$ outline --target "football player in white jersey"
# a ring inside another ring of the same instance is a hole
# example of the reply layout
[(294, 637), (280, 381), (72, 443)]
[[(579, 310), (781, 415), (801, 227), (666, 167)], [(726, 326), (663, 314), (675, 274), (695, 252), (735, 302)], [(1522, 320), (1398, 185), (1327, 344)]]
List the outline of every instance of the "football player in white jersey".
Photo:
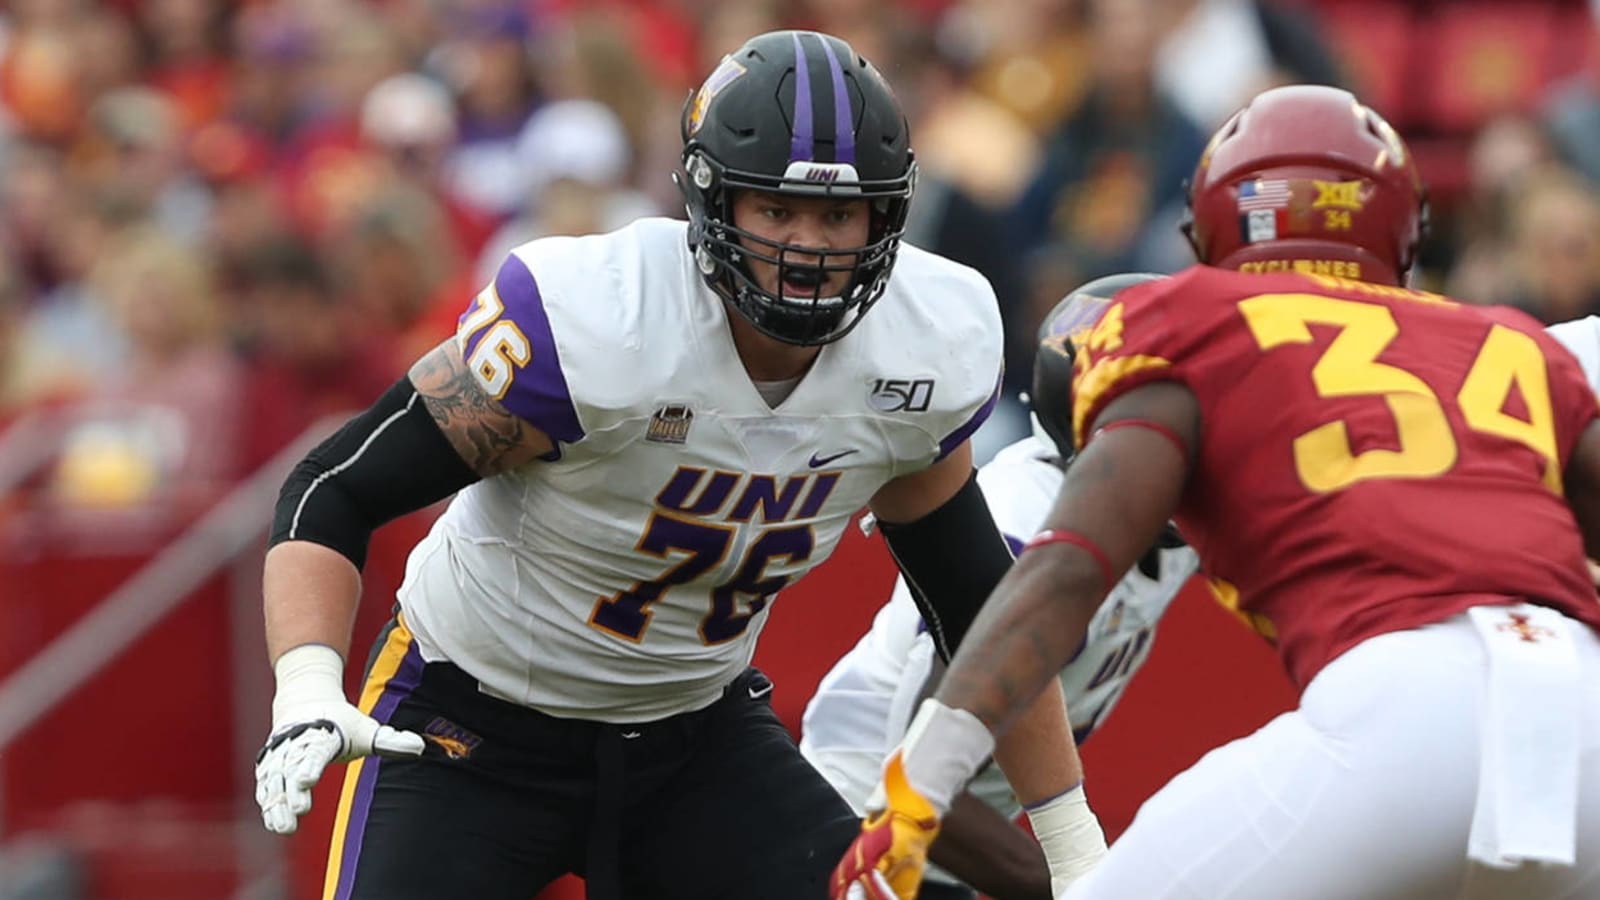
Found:
[[(860, 813), (881, 776), (886, 756), (900, 740), (916, 708), (943, 665), (904, 579), (900, 579), (866, 635), (825, 675), (804, 714), (801, 751)], [(1091, 622), (1084, 644), (1060, 675), (1077, 742), (1081, 744), (1115, 705), (1136, 670), (1148, 657), (1157, 622), (1198, 566), (1196, 554), (1173, 533), (1166, 534), (1123, 578)], [(954, 805), (929, 853), (932, 862), (918, 897), (972, 900), (978, 891), (997, 900), (1050, 897), (1050, 878), (1037, 843), (1012, 822), (1022, 810), (1001, 773), (987, 767)], [(979, 471), (979, 482), (998, 526), (1015, 551), (1040, 530), (1072, 457), (1070, 425), (1046, 415), (1034, 417), (1035, 433), (1003, 449)], [(1035, 409), (1060, 409), (1070, 389), (1071, 367), (1060, 354), (1039, 354), (1033, 369)], [(1040, 341), (1058, 338), (1075, 325), (1062, 317), (1080, 293), (1104, 296), (1154, 276), (1114, 275), (1089, 283), (1061, 302), (1040, 328)]]
[(1565, 346), (1578, 360), (1591, 386), (1600, 394), (1600, 316), (1589, 316), (1548, 326), (1547, 332)]
[[(748, 664), (776, 594), (827, 557), (856, 512), (869, 507), (911, 581), (942, 652), (949, 653), (1012, 558), (976, 486), (968, 439), (994, 405), (1001, 367), (1000, 321), (992, 289), (976, 272), (899, 242), (916, 174), (904, 118), (884, 79), (843, 41), (810, 31), (761, 34), (726, 58), (684, 108), (681, 181), (690, 221), (645, 220), (605, 236), (542, 239), (517, 248), (461, 318), (458, 335), (424, 356), (387, 395), (307, 456), (283, 486), (263, 581), (267, 639), (277, 682), (270, 735), (256, 763), (257, 799), (268, 829), (291, 833), (327, 763), (348, 760), (324, 891), (327, 898), (527, 898), (565, 872), (584, 874), (591, 897), (815, 898), (858, 827), (854, 812), (802, 757), (767, 703), (772, 684)], [(340, 687), (365, 548), (375, 526), (460, 491), (410, 558), (395, 617), (373, 650), (359, 706)], [(995, 751), (1023, 800), (1049, 800), (1081, 778), (1059, 690), (1044, 693), (1018, 737)]]

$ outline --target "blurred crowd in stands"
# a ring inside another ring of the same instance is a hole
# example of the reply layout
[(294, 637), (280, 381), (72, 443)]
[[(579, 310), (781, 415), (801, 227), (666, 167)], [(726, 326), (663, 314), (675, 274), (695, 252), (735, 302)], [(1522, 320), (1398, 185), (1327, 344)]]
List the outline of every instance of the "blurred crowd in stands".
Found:
[(1550, 322), (1600, 311), (1600, 74), (1595, 13), (1584, 2), (1484, 0), (246, 0), (10, 0), (0, 13), (0, 428), (45, 409), (68, 420), (58, 451), (28, 484), (41, 502), (98, 509), (216, 494), (326, 414), (365, 406), (424, 350), (452, 333), (457, 316), (510, 247), (536, 236), (607, 231), (642, 215), (682, 215), (673, 184), (681, 102), (721, 55), (752, 34), (778, 27), (813, 27), (843, 35), (888, 75), (905, 105), (922, 171), (908, 239), (981, 269), (995, 284), (1010, 331), (1009, 400), (986, 431), (992, 448), (1027, 428), (1022, 403), (1036, 318), (1076, 282), (1115, 270), (1172, 271), (1190, 262), (1180, 231), (1184, 183), (1210, 131), (1255, 90), (1286, 81), (1332, 82), (1358, 90), (1411, 140), (1433, 188), (1433, 229), (1419, 283), (1474, 302), (1513, 303)]

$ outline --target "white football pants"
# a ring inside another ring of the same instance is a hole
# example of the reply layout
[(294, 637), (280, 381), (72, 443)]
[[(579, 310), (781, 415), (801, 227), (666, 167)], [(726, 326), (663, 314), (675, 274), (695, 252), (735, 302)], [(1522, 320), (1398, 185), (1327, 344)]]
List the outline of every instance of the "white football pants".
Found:
[[(1255, 733), (1213, 750), (1151, 797), (1099, 867), (1065, 894), (1065, 900), (1449, 900), (1593, 900), (1600, 897), (1600, 640), (1588, 627), (1563, 619), (1577, 651), (1578, 679), (1573, 687), (1578, 715), (1576, 866), (1525, 864), (1512, 870), (1496, 869), (1468, 861), (1468, 841), (1477, 799), (1489, 653), (1466, 613), (1434, 625), (1372, 638), (1342, 655), (1312, 679), (1296, 711), (1283, 714)], [(1515, 732), (1519, 704), (1511, 703), (1505, 720)], [(1527, 746), (1544, 746), (1529, 734)]]

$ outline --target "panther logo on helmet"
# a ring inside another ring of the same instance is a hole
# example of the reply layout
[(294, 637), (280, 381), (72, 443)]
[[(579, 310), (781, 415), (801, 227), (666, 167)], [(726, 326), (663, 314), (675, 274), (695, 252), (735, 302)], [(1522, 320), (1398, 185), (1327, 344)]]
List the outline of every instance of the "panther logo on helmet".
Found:
[(1263, 92), (1233, 116), (1211, 138), (1190, 181), (1185, 233), (1201, 263), (1248, 272), (1300, 271), (1403, 285), (1427, 225), (1426, 193), (1412, 155), (1390, 124), (1347, 91), (1324, 86), (1294, 85)]
[(746, 67), (740, 64), (730, 56), (724, 58), (719, 65), (693, 95), (687, 115), (685, 130), (689, 136), (697, 133), (703, 125), (706, 112), (710, 104), (717, 94), (747, 71)]
[[(684, 195), (689, 221), (688, 240), (706, 284), (763, 333), (792, 345), (819, 345), (837, 340), (853, 328), (886, 288), (904, 230), (916, 170), (903, 111), (882, 76), (841, 39), (811, 31), (779, 31), (756, 36), (728, 57), (684, 105), (682, 171), (674, 176)], [(735, 227), (732, 214), (734, 194), (742, 189), (810, 196), (842, 196), (869, 200), (871, 217), (867, 245), (822, 251), (770, 241)], [(806, 257), (809, 268), (851, 273), (847, 286), (838, 297), (792, 297), (761, 288), (747, 266), (751, 257), (779, 267), (781, 284), (789, 258)]]

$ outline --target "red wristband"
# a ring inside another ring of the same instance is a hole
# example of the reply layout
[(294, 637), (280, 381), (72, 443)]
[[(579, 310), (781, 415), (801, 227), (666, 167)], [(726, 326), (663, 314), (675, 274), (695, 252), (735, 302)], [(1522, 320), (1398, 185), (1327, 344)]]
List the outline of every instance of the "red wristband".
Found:
[(1090, 539), (1076, 532), (1065, 530), (1046, 530), (1037, 534), (1022, 547), (1022, 553), (1043, 545), (1054, 543), (1065, 543), (1077, 546), (1089, 553), (1100, 567), (1105, 588), (1108, 592), (1116, 583), (1117, 579), (1110, 562), (1103, 550)]
[(1150, 430), (1167, 439), (1177, 450), (1182, 458), (1187, 462), (1190, 457), (1189, 451), (1183, 439), (1172, 429), (1160, 423), (1146, 419), (1120, 419), (1111, 422), (1097, 429), (1091, 439), (1095, 436), (1121, 428), (1134, 427)]

